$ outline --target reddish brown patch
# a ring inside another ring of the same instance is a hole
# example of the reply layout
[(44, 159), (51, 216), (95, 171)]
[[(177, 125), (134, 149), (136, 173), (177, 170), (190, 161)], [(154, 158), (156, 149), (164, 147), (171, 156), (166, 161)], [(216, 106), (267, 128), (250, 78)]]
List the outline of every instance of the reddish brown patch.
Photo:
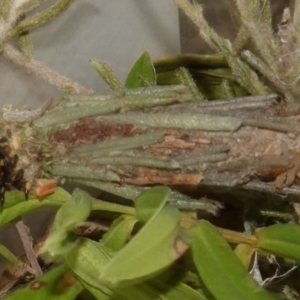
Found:
[(56, 183), (55, 180), (51, 179), (38, 179), (37, 182), (37, 186), (35, 190), (37, 196), (40, 198), (44, 197), (51, 194), (55, 191), (56, 187)]
[(284, 173), (290, 169), (292, 167), (288, 166), (286, 167), (282, 167), (272, 168), (260, 170), (256, 172), (256, 176), (257, 176), (261, 179), (266, 180), (264, 181), (269, 181), (274, 180), (278, 176)]
[(65, 273), (62, 277), (59, 282), (59, 287), (62, 289), (72, 287), (77, 282), (72, 272), (70, 271), (69, 271)]
[(159, 184), (171, 186), (175, 186), (179, 185), (180, 186), (185, 185), (193, 187), (198, 185), (201, 181), (203, 177), (202, 173), (174, 173), (160, 170), (143, 168), (137, 168), (138, 175), (134, 178), (123, 178), (123, 181), (135, 185), (142, 186), (146, 185)]
[(129, 136), (135, 131), (135, 127), (133, 124), (129, 124), (119, 125), (111, 123), (104, 122), (100, 123), (92, 119), (87, 119), (85, 120), (80, 120), (71, 125), (69, 129), (59, 131), (53, 134), (51, 139), (54, 144), (63, 143), (72, 145), (76, 144), (76, 145), (93, 141), (93, 142), (100, 141), (108, 137), (115, 136)]
[(34, 282), (30, 285), (30, 289), (34, 290), (38, 290), (47, 284), (45, 283), (47, 282), (40, 281), (36, 281)]

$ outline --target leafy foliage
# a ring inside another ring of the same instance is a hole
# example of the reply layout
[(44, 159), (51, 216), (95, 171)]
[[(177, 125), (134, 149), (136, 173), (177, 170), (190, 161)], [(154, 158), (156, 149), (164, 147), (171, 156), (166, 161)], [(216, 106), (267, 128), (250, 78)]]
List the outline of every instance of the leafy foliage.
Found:
[[(206, 57), (206, 65), (216, 64), (227, 69), (210, 73), (221, 79), (220, 90), (211, 94), (199, 83), (191, 66), (197, 64), (202, 58), (197, 55), (174, 57), (152, 63), (149, 52), (144, 52), (132, 67), (124, 85), (106, 64), (95, 60), (90, 60), (93, 67), (115, 92), (110, 95), (90, 95), (81, 87), (62, 80), (57, 84), (60, 88), (75, 92), (86, 92), (86, 95), (64, 95), (58, 106), (50, 107), (49, 112), (34, 120), (31, 133), (42, 136), (56, 136), (64, 131), (64, 138), (68, 137), (68, 130), (82, 121), (87, 127), (92, 117), (99, 118), (109, 114), (109, 122), (118, 124), (116, 131), (125, 124), (135, 124), (130, 128), (125, 128), (122, 135), (138, 128), (152, 128), (149, 132), (117, 139), (92, 140), (79, 146), (72, 144), (57, 152), (45, 143), (40, 147), (56, 154), (56, 161), (47, 161), (41, 168), (46, 175), (68, 178), (74, 182), (104, 190), (134, 201), (133, 207), (93, 199), (89, 194), (77, 188), (71, 195), (60, 188), (40, 201), (35, 195), (26, 202), (22, 193), (14, 191), (7, 193), (7, 199), (0, 220), (1, 227), (41, 207), (55, 207), (59, 208), (49, 234), (39, 253), (44, 260), (52, 265), (52, 269), (25, 286), (9, 294), (6, 299), (18, 299), (25, 296), (31, 299), (51, 298), (60, 299), (76, 299), (80, 293), (81, 299), (141, 300), (160, 299), (170, 300), (185, 299), (213, 300), (236, 299), (271, 300), (279, 297), (292, 300), (292, 284), (284, 289), (291, 292), (276, 291), (276, 295), (265, 289), (257, 263), (251, 264), (253, 254), (264, 259), (273, 254), (288, 265), (299, 261), (300, 233), (298, 224), (277, 224), (244, 233), (222, 229), (205, 220), (198, 220), (193, 211), (193, 203), (189, 197), (165, 186), (148, 187), (154, 184), (177, 186), (185, 175), (184, 183), (196, 187), (203, 178), (200, 171), (194, 174), (180, 172), (185, 168), (190, 170), (199, 165), (199, 158), (204, 153), (192, 152), (193, 158), (189, 159), (183, 154), (167, 156), (139, 150), (158, 144), (164, 148), (165, 134), (155, 129), (176, 130), (236, 131), (246, 121), (238, 117), (215, 116), (207, 114), (193, 115), (177, 113), (161, 113), (162, 107), (167, 105), (200, 102), (220, 94), (225, 98), (240, 95), (266, 95), (271, 90), (277, 91), (288, 102), (294, 102), (298, 91), (298, 70), (290, 65), (298, 56), (291, 57), (291, 48), (287, 49), (282, 39), (284, 35), (273, 35), (269, 1), (234, 1), (240, 16), (241, 28), (235, 41), (231, 42), (219, 36), (208, 24), (204, 17), (202, 5), (185, 0), (176, 0), (179, 6), (198, 27), (203, 38), (219, 55)], [(30, 59), (28, 31), (49, 21), (69, 6), (72, 1), (59, 1), (49, 9), (24, 20), (19, 20), (19, 14), (10, 16), (9, 1), (1, 1), (2, 20), (11, 18), (10, 26), (0, 38), (0, 43), (15, 35), (22, 35), (21, 48), (28, 60), (27, 66), (36, 66), (36, 62)], [(76, 235), (76, 231), (89, 217), (100, 214), (110, 225), (106, 233), (101, 235), (100, 240)], [(145, 170), (153, 168), (157, 171), (137, 179), (150, 181), (143, 187), (130, 185), (132, 178), (123, 174), (135, 167)], [(211, 201), (195, 200), (204, 211), (216, 214), (221, 206)], [(0, 246), (0, 252), (16, 266), (21, 263), (8, 249)], [(29, 1), (19, 8), (22, 13), (29, 12), (38, 5), (38, 1)], [(295, 33), (297, 18), (285, 33), (297, 43), (298, 37)], [(165, 83), (182, 84), (178, 86), (164, 87), (156, 86), (161, 80)], [(248, 38), (252, 41), (256, 49), (244, 50)], [(2, 52), (7, 56), (15, 52), (5, 44)], [(184, 213), (173, 204), (180, 204), (189, 211)], [(143, 111), (117, 114), (120, 110), (139, 110)], [(216, 149), (216, 154), (224, 158), (224, 149)], [(168, 67), (174, 68), (177, 63), (178, 70), (170, 73)], [(247, 270), (252, 266), (255, 274), (251, 276)], [(285, 14), (284, 22), (290, 24), (290, 18)], [(106, 128), (108, 134), (103, 137), (110, 137), (111, 128)], [(154, 114), (148, 113), (151, 108), (158, 111)], [(64, 153), (67, 164), (61, 163)], [(230, 244), (237, 245), (234, 253)], [(213, 161), (221, 158), (211, 155)], [(84, 131), (82, 138), (88, 139)], [(286, 84), (291, 79), (290, 87)]]

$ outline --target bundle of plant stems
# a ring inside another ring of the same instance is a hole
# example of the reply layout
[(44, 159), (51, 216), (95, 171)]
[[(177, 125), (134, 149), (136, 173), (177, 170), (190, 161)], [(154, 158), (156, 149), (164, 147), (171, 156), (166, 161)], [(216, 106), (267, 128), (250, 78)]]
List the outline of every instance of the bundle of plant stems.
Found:
[[(47, 267), (54, 264), (47, 282), (51, 285), (56, 278), (69, 275), (72, 281), (71, 288), (61, 297), (87, 299), (85, 292), (97, 299), (236, 299), (299, 299), (296, 286), (287, 276), (299, 260), (299, 175), (300, 162), (299, 121), (300, 109), (298, 80), (300, 67), (299, 52), (300, 2), (296, 0), (294, 10), (286, 8), (274, 34), (270, 2), (266, 0), (231, 0), (231, 6), (240, 26), (235, 41), (230, 41), (219, 36), (204, 18), (202, 6), (194, 1), (180, 0), (175, 1), (199, 30), (199, 34), (217, 55), (186, 55), (166, 57), (153, 62), (145, 51), (132, 67), (124, 83), (116, 76), (108, 65), (95, 59), (90, 60), (91, 64), (112, 89), (110, 93), (103, 94), (84, 87), (60, 75), (32, 57), (29, 32), (54, 18), (68, 7), (72, 1), (60, 0), (53, 6), (28, 18), (24, 16), (39, 6), (43, 1), (11, 1), (1, 0), (0, 37), (1, 54), (6, 58), (58, 87), (62, 92), (61, 96), (49, 100), (37, 110), (28, 111), (3, 109), (1, 116), (1, 135), (7, 139), (9, 149), (19, 158), (11, 173), (22, 170), (23, 190), (30, 193), (28, 202), (21, 191), (6, 192), (0, 224), (3, 226), (42, 206), (60, 207), (46, 240), (25, 250), (30, 262), (21, 262), (6, 249), (1, 252), (14, 264), (8, 267), (2, 290), (2, 296), (27, 272), (40, 275), (44, 272), (36, 262), (36, 255), (41, 255)], [(66, 182), (82, 188), (91, 187), (107, 193), (109, 202), (94, 199), (76, 188), (72, 196), (57, 186)], [(29, 287), (40, 282), (37, 278), (30, 286), (6, 297), (20, 297), (25, 291), (31, 297), (38, 296)], [(28, 244), (28, 234), (21, 232), (23, 222), (17, 224), (23, 243)], [(10, 39), (15, 37), (19, 39), (20, 51), (11, 45)], [(281, 276), (284, 283), (276, 286), (266, 285)], [(88, 239), (90, 232), (97, 234), (99, 244)], [(248, 268), (251, 272), (245, 283), (241, 281)], [(13, 184), (14, 178), (0, 181), (4, 185)], [(222, 287), (218, 276), (225, 276), (226, 287)], [(138, 265), (149, 256), (149, 263), (142, 268)], [(282, 268), (280, 274), (274, 271), (274, 265)], [(191, 256), (183, 255), (191, 247)], [(48, 287), (47, 293), (53, 294), (53, 287)], [(3, 152), (1, 160), (10, 159)], [(11, 275), (16, 264), (18, 272)], [(80, 228), (90, 229), (79, 234)], [(262, 264), (265, 268), (265, 273), (259, 269)], [(236, 256), (226, 241), (235, 249)], [(183, 256), (182, 263), (175, 262)], [(149, 267), (156, 258), (158, 262)], [(96, 265), (88, 264), (88, 259)], [(265, 284), (269, 292), (262, 288)]]

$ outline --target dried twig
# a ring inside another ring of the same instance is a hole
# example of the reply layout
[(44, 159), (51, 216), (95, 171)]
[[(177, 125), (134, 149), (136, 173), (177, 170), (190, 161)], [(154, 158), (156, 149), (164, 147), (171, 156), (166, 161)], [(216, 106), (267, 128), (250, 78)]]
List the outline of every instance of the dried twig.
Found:
[(19, 220), (15, 225), (17, 229), (23, 245), (25, 251), (28, 259), (31, 265), (34, 270), (36, 276), (39, 276), (43, 274), (42, 270), (37, 260), (35, 252), (32, 246), (32, 239), (30, 235), (29, 236), (29, 231), (28, 227), (24, 224), (23, 220)]

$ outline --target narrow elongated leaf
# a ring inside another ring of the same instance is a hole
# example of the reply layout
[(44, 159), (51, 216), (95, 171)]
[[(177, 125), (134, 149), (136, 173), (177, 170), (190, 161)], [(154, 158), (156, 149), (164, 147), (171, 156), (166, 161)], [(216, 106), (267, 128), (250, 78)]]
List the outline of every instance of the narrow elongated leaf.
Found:
[(0, 244), (0, 254), (4, 257), (10, 262), (16, 264), (20, 263), (19, 262), (19, 260), (8, 248), (7, 249), (4, 245)]
[(206, 221), (202, 220), (190, 231), (193, 237), (192, 250), (192, 255), (200, 276), (210, 293), (218, 300), (230, 299), (231, 300), (276, 300), (256, 283), (239, 260), (223, 237), (215, 227)]
[[(70, 195), (66, 191), (61, 188), (56, 188), (55, 192), (42, 200), (35, 199), (31, 199), (26, 202), (24, 195), (21, 198), (21, 194), (19, 192), (17, 193), (10, 192), (6, 193), (7, 201), (9, 204), (13, 203), (14, 204), (4, 209), (1, 213), (0, 224), (0, 228), (18, 218), (25, 215), (25, 214), (35, 210), (42, 207), (55, 207), (60, 206), (70, 199)], [(21, 200), (21, 202), (18, 201)]]
[(114, 251), (117, 251), (121, 249), (125, 244), (129, 238), (133, 229), (134, 225), (136, 224), (137, 220), (135, 217), (123, 215), (114, 221), (107, 232), (103, 235), (101, 242), (104, 246)]
[(149, 54), (146, 50), (138, 59), (133, 66), (128, 75), (125, 83), (125, 87), (128, 88), (135, 88), (147, 86), (151, 85), (155, 85), (156, 81), (155, 69), (154, 68)]
[(121, 284), (134, 284), (142, 281), (162, 271), (172, 264), (177, 259), (181, 256), (188, 247), (186, 236), (181, 234), (179, 228), (179, 214), (178, 210), (170, 206), (165, 206), (159, 213), (154, 215), (132, 240), (114, 256), (110, 263), (105, 266), (101, 275), (100, 279), (114, 285)]
[(63, 265), (53, 269), (31, 282), (25, 287), (17, 290), (11, 293), (4, 298), (7, 300), (22, 300), (26, 299), (37, 300), (45, 299), (66, 300), (71, 300), (75, 299), (82, 290), (82, 286), (78, 283), (73, 274), (69, 271), (67, 265)]
[(276, 224), (256, 231), (257, 243), (258, 247), (268, 251), (272, 252), (277, 255), (295, 259), (300, 261), (300, 226), (292, 224)]

